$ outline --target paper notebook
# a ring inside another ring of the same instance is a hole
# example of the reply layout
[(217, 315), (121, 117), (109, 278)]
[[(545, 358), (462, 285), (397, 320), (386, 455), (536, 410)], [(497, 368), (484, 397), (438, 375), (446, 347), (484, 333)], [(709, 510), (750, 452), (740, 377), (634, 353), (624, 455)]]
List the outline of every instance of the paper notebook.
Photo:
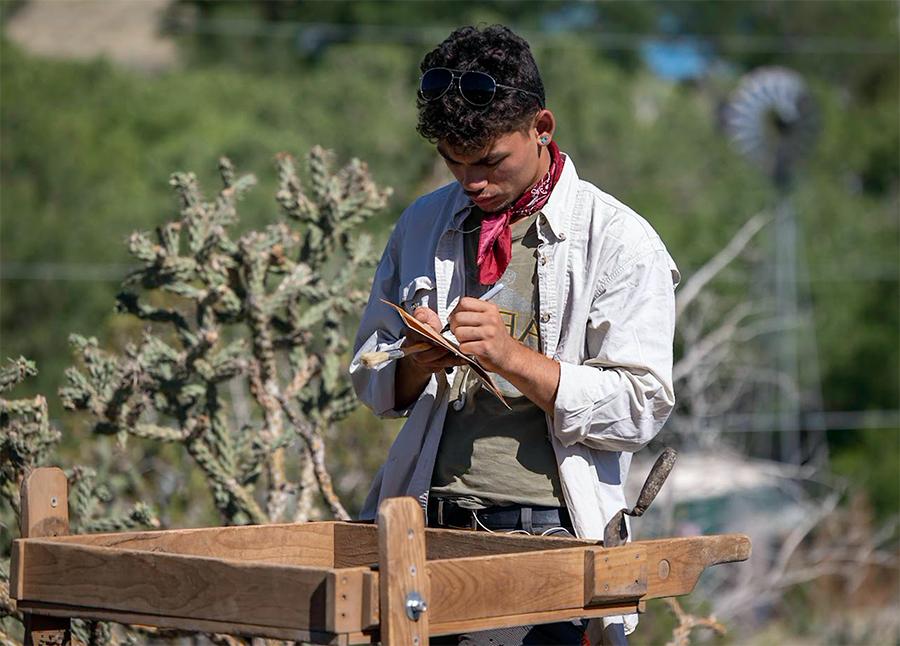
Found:
[(419, 334), (427, 341), (438, 347), (446, 350), (465, 361), (479, 378), (485, 387), (501, 401), (506, 407), (510, 408), (502, 394), (499, 390), (490, 374), (480, 363), (477, 359), (466, 355), (461, 352), (458, 344), (433, 331), (430, 327), (420, 322), (399, 306), (386, 300), (380, 299), (399, 313), (407, 327)]

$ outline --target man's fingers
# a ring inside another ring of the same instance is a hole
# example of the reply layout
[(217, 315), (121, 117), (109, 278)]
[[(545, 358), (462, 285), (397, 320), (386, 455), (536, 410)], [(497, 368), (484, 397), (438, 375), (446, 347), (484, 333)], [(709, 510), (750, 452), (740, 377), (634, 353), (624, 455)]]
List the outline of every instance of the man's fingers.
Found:
[(445, 350), (437, 348), (434, 348), (417, 353), (410, 356), (416, 363), (430, 363), (442, 359), (451, 354)]
[(470, 297), (462, 297), (454, 310), (455, 313), (464, 312), (483, 312), (488, 311), (497, 307), (495, 304)]
[(429, 326), (436, 331), (441, 329), (441, 324), (437, 313), (430, 309), (425, 307), (419, 307), (414, 310), (413, 317), (420, 322)]
[(488, 323), (491, 320), (486, 316), (484, 312), (460, 311), (455, 311), (450, 316), (451, 328), (454, 329), (460, 326), (476, 326)]
[(479, 357), (483, 355), (486, 349), (484, 343), (480, 340), (460, 343), (460, 351), (467, 356)]
[(428, 340), (428, 338), (411, 329), (408, 329), (403, 343), (401, 347), (406, 347)]
[(436, 368), (441, 367), (448, 367), (454, 365), (458, 365), (462, 360), (452, 353), (439, 348), (433, 348), (410, 356), (411, 360), (424, 367)]
[[(453, 332), (458, 342), (463, 343), (467, 341), (486, 340), (492, 339), (495, 335), (495, 329), (491, 327), (479, 326), (459, 326), (454, 328)], [(464, 355), (469, 353), (464, 351)]]
[(435, 371), (454, 366), (461, 365), (464, 361), (451, 353), (440, 351), (426, 351), (428, 352), (419, 353), (410, 357), (414, 361), (423, 368), (431, 371)]

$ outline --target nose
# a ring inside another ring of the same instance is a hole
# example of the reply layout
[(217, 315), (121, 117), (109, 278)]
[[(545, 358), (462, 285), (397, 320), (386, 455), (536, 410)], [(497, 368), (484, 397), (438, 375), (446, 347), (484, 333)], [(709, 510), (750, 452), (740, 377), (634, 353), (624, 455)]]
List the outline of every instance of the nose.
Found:
[(465, 167), (462, 172), (461, 183), (464, 189), (469, 192), (478, 192), (485, 188), (488, 184), (487, 174), (485, 169), (477, 167)]

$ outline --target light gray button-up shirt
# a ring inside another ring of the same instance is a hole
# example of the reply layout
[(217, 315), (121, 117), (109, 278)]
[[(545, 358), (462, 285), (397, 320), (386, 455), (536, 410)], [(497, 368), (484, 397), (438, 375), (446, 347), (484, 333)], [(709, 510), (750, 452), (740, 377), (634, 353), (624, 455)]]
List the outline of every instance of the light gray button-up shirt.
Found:
[[(610, 517), (626, 505), (623, 488), (633, 453), (648, 443), (660, 430), (673, 407), (672, 352), (675, 316), (674, 293), (680, 274), (658, 235), (640, 215), (579, 177), (568, 155), (563, 172), (538, 220), (539, 244), (537, 270), (543, 353), (560, 363), (560, 380), (553, 413), (546, 418), (566, 503), (578, 537), (600, 539)], [(366, 370), (359, 362), (361, 353), (399, 348), (406, 332), (402, 320), (379, 299), (398, 303), (411, 312), (420, 305), (435, 310), (443, 324), (466, 291), (462, 225), (472, 205), (458, 184), (454, 182), (418, 199), (402, 213), (381, 259), (357, 336), (350, 371), (357, 394), (378, 416), (408, 416), (373, 484), (361, 516), (372, 520), (382, 498), (409, 495), (426, 503), (448, 403), (452, 374), (435, 373), (416, 402), (405, 410), (395, 409), (395, 362), (376, 370)]]

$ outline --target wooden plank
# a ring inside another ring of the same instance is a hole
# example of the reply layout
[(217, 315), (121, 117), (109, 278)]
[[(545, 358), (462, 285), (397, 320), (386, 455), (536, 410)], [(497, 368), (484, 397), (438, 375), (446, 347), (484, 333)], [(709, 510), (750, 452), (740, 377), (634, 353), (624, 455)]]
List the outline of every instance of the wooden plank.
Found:
[(563, 611), (539, 612), (477, 619), (477, 620), (436, 623), (431, 623), (431, 636), (466, 633), (472, 631), (489, 630), (499, 628), (576, 620), (582, 618), (594, 618), (641, 612), (645, 611), (645, 602), (636, 600), (608, 605), (602, 608), (578, 609)]
[[(741, 535), (681, 538), (638, 542), (614, 548), (585, 547), (430, 561), (428, 567), (431, 583), (431, 623), (440, 624), (534, 613), (585, 609), (585, 561), (587, 553), (592, 552), (595, 558), (608, 555), (617, 560), (646, 554), (646, 571), (637, 566), (638, 585), (642, 587), (642, 571), (646, 577), (645, 599), (682, 595), (691, 592), (705, 567), (719, 563), (745, 560), (749, 555), (749, 539)], [(632, 600), (636, 592), (632, 589), (620, 589), (618, 594), (610, 594), (596, 601), (604, 606)], [(598, 576), (601, 590), (604, 584), (614, 574), (601, 572)], [(623, 578), (617, 585), (626, 586), (628, 579)], [(635, 570), (628, 568), (628, 577), (633, 576)]]
[(364, 585), (362, 611), (362, 630), (371, 630), (378, 627), (380, 619), (380, 578), (378, 573), (370, 571), (364, 576)]
[(21, 493), (20, 537), (48, 537), (65, 535), (69, 532), (68, 509), (68, 484), (64, 471), (55, 467), (43, 467), (32, 470), (22, 483)]
[(379, 619), (378, 612), (378, 574), (366, 568), (346, 568), (330, 572), (328, 579), (328, 613), (325, 628), (328, 632), (343, 633), (352, 633), (377, 628)]
[(260, 563), (245, 563), (202, 557), (62, 543), (49, 540), (29, 539), (20, 541), (17, 576), (21, 582), (18, 599), (98, 608), (103, 609), (300, 629), (322, 630), (326, 623), (327, 579), (331, 569)]
[(109, 621), (130, 625), (148, 626), (167, 629), (262, 637), (309, 643), (341, 646), (349, 642), (348, 636), (318, 631), (261, 626), (244, 623), (211, 621), (184, 617), (144, 614), (63, 604), (51, 604), (24, 601), (19, 603), (19, 607), (25, 611), (36, 612), (56, 617), (67, 617)]
[(425, 566), (426, 560), (423, 511), (414, 498), (389, 498), (380, 504), (378, 515), (379, 555), (380, 629), (382, 642), (394, 646), (418, 646), (428, 642), (429, 628), (429, 617), (427, 612), (412, 616), (407, 615), (407, 606), (414, 598), (430, 604), (428, 573)]
[(483, 618), (510, 616), (561, 610), (582, 609), (584, 600), (584, 547), (440, 560), (428, 562), (431, 585), (430, 613), (432, 622), (436, 624), (452, 623)]
[(611, 549), (588, 549), (585, 553), (585, 606), (596, 605), (628, 599), (637, 599), (647, 594), (648, 589), (647, 574), (647, 550), (642, 544), (635, 543)]
[(334, 566), (334, 522), (316, 522), (303, 524), (282, 524), (147, 531), (94, 534), (60, 537), (59, 541), (64, 543), (211, 557), (216, 558), (330, 568)]
[[(426, 559), (430, 560), (543, 550), (582, 546), (596, 546), (596, 541), (557, 537), (526, 536), (519, 534), (496, 534), (466, 530), (426, 528)], [(377, 529), (375, 525), (360, 523), (334, 523), (334, 537), (335, 567), (351, 567), (376, 564), (378, 555)]]
[(752, 550), (748, 536), (737, 534), (723, 535), (674, 538), (637, 542), (632, 545), (643, 545), (647, 551), (648, 565), (648, 599), (683, 595), (691, 592), (705, 568), (713, 565), (747, 560)]
[(24, 595), (24, 582), (20, 573), (22, 569), (22, 554), (24, 543), (18, 540), (14, 540), (11, 546), (11, 551), (9, 571), (10, 582), (9, 583), (9, 594), (12, 599), (21, 599)]
[(428, 529), (426, 533), (427, 555), (428, 560), (433, 560), (488, 555), (507, 554), (591, 546), (596, 545), (596, 541), (588, 541), (577, 539), (558, 537), (545, 537), (528, 535), (479, 532), (464, 530), (438, 529)]
[[(26, 538), (35, 537), (53, 537), (67, 534), (69, 530), (68, 507), (68, 481), (63, 471), (55, 467), (42, 467), (33, 470), (26, 476), (22, 484), (20, 495), (21, 504), (20, 513), (20, 536)], [(70, 621), (47, 615), (28, 613), (24, 614), (25, 637), (25, 646), (39, 645), (68, 646), (71, 642)], [(22, 576), (16, 576), (14, 569), (10, 585), (11, 593), (21, 591), (26, 582)], [(21, 555), (14, 549), (14, 561), (10, 566), (14, 566), (21, 562)]]
[(371, 523), (334, 523), (334, 567), (339, 568), (372, 565), (378, 563), (378, 530), (376, 525)]

